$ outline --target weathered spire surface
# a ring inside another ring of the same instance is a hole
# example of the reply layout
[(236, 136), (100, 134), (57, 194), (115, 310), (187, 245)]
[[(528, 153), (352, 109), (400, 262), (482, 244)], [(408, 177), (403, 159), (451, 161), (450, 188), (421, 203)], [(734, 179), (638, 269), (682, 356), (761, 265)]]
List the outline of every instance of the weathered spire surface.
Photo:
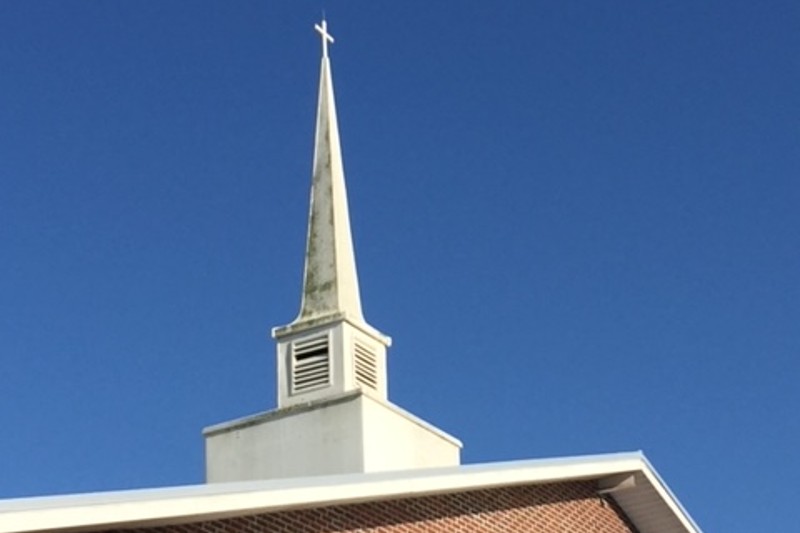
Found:
[(337, 121), (330, 62), (328, 55), (328, 44), (333, 42), (333, 37), (327, 32), (327, 25), (324, 20), (314, 28), (321, 34), (322, 51), (313, 170), (301, 311), (295, 323), (303, 322), (331, 315), (343, 315), (363, 321), (355, 260), (350, 227), (347, 197)]

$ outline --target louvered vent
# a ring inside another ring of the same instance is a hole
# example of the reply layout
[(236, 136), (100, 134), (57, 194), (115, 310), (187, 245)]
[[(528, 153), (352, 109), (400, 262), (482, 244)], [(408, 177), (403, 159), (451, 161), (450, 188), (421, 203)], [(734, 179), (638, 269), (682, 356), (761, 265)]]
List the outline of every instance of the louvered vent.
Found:
[(356, 341), (354, 344), (354, 356), (355, 377), (357, 382), (361, 385), (376, 390), (378, 389), (378, 381), (377, 358), (374, 350), (366, 345)]
[(293, 364), (291, 381), (293, 394), (321, 388), (329, 384), (330, 380), (330, 365), (328, 339), (327, 335), (295, 342), (292, 346), (292, 364)]

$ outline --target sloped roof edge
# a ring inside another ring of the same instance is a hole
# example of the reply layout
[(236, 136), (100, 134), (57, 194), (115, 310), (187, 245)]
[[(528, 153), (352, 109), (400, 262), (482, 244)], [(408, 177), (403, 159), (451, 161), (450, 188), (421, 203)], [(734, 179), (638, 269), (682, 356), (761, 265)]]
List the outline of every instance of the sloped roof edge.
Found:
[(636, 486), (609, 493), (642, 533), (701, 533), (699, 528), (641, 452), (624, 453), (479, 464), (456, 467), (364, 474), (357, 474), (216, 484), (16, 499), (0, 501), (0, 533), (19, 533), (45, 530), (66, 532), (79, 529), (83, 531), (120, 527), (139, 527), (183, 523), (242, 515), (438, 494), (525, 484), (538, 484), (584, 480), (601, 480), (622, 474), (635, 475)]

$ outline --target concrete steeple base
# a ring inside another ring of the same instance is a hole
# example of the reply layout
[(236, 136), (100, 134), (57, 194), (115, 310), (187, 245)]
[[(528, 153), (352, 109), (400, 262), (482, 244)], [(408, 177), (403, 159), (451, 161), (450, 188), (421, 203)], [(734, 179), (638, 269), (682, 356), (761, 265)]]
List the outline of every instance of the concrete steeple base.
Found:
[(206, 443), (206, 481), (212, 483), (336, 474), (373, 472), (460, 465), (460, 441), (388, 402), (374, 399), (360, 390), (325, 399), (259, 414), (206, 428), (204, 432)]

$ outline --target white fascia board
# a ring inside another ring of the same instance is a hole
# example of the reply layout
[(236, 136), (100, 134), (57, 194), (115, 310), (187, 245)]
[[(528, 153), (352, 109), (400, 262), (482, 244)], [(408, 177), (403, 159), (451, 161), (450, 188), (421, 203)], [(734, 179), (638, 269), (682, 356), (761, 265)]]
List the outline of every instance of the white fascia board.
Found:
[(265, 481), (228, 483), (184, 487), (9, 500), (0, 503), (0, 533), (17, 533), (44, 530), (61, 531), (98, 529), (124, 525), (129, 527), (179, 523), (247, 514), (274, 512), (282, 510), (357, 503), (374, 500), (401, 498), (525, 484), (537, 484), (594, 479), (619, 473), (642, 472), (658, 489), (661, 496), (674, 512), (688, 520), (687, 531), (700, 531), (688, 525), (692, 522), (640, 452), (618, 454), (486, 464), (448, 468)]

